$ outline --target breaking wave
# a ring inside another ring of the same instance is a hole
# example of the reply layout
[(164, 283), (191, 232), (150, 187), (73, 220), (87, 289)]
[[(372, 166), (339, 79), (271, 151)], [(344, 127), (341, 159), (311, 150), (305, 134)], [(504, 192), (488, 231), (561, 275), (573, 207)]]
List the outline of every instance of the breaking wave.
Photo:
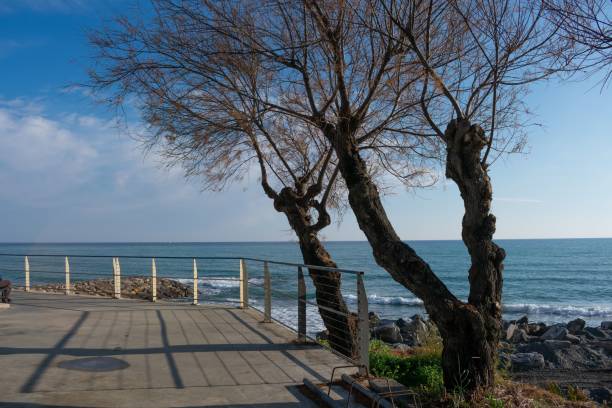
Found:
[(612, 316), (612, 305), (592, 305), (586, 306), (564, 305), (558, 305), (536, 304), (524, 303), (526, 304), (508, 304), (503, 307), (504, 312), (512, 313), (537, 314), (560, 316), (574, 316), (599, 317)]
[[(423, 305), (423, 301), (419, 299), (415, 298), (406, 297), (398, 296), (380, 296), (376, 294), (371, 294), (373, 295), (368, 295), (368, 304), (393, 305), (398, 305), (419, 306)], [(353, 294), (345, 294), (345, 299), (350, 302), (357, 302), (357, 296)]]

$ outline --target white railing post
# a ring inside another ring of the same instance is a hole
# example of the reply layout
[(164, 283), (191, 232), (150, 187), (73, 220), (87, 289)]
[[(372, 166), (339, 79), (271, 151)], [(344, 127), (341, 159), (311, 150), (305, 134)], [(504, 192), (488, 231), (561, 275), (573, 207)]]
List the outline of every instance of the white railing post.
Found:
[(194, 257), (193, 262), (193, 305), (198, 305), (198, 273), (196, 260)]
[(370, 337), (368, 307), (368, 301), (363, 280), (363, 273), (359, 273), (357, 276), (357, 284), (358, 330), (358, 341), (357, 360), (361, 367), (359, 370), (361, 375), (366, 375), (369, 371), (369, 345)]
[(71, 293), (70, 269), (70, 266), (68, 257), (66, 255), (65, 260), (65, 295), (70, 295)]
[(114, 298), (116, 299), (120, 299), (121, 297), (121, 276), (120, 263), (119, 258), (115, 257), (117, 258), (113, 258), (113, 262), (114, 282)]
[(151, 275), (151, 301), (156, 303), (157, 299), (157, 275), (155, 258), (152, 258)]
[(117, 275), (116, 258), (114, 257), (112, 257), (112, 261), (113, 277), (113, 298), (115, 298), (116, 294), (116, 273)]
[(24, 264), (25, 274), (25, 290), (26, 292), (30, 292), (30, 269), (29, 260), (27, 256), (25, 256)]
[(269, 270), (269, 266), (267, 260), (264, 263), (264, 323), (271, 323), (271, 279)]
[(244, 259), (240, 259), (240, 308), (244, 309), (248, 308), (249, 303), (248, 296), (248, 274), (246, 264)]
[(120, 299), (121, 297), (121, 271), (120, 260), (121, 259), (117, 258), (117, 299)]
[(301, 265), (298, 269), (298, 341), (306, 341), (306, 288), (304, 276), (303, 271)]

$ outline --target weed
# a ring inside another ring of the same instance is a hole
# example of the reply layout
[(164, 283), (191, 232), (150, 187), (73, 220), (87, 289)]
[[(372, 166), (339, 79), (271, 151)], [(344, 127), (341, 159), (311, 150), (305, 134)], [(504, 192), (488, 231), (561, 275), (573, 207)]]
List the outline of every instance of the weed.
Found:
[(553, 382), (547, 384), (546, 389), (550, 392), (559, 396), (564, 397), (564, 395), (561, 389), (557, 383)]
[(589, 401), (588, 397), (585, 392), (581, 389), (577, 387), (570, 385), (568, 385), (567, 394), (567, 399), (571, 401)]

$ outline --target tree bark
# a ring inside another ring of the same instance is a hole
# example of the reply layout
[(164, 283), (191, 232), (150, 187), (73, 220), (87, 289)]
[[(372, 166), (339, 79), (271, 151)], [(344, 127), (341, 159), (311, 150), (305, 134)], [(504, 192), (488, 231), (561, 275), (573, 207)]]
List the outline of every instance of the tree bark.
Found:
[[(503, 280), (503, 262), (506, 252), (492, 241), (497, 219), (491, 212), (492, 194), (492, 187), (486, 164), (481, 161), (481, 152), (487, 143), (484, 131), (477, 125), (472, 125), (468, 120), (454, 120), (449, 123), (445, 132), (447, 147), (446, 176), (454, 181), (457, 185), (464, 203), (464, 216), (462, 222), (462, 239), (470, 255), (471, 265), (469, 272), (470, 289), (468, 303), (475, 308), (475, 312), (468, 314), (468, 319), (471, 323), (474, 344), (455, 344), (451, 345), (459, 351), (466, 349), (464, 354), (473, 356), (474, 361), (469, 365), (472, 377), (478, 377), (476, 383), (485, 386), (493, 385), (497, 345), (501, 329), (502, 308), (501, 303)], [(476, 348), (470, 354), (470, 348)]]
[[(341, 291), (341, 273), (309, 269), (309, 274), (315, 287), (315, 293), (320, 315), (328, 332), (328, 340), (331, 348), (350, 357), (355, 357), (357, 349), (356, 322), (356, 316), (348, 309)], [(308, 206), (300, 202), (299, 198), (291, 188), (284, 188), (275, 200), (275, 208), (280, 212), (284, 213), (288, 220), (290, 225), (297, 235), (304, 262), (308, 265), (336, 268), (337, 266), (318, 237), (318, 231), (322, 225), (329, 225), (329, 219), (323, 222), (319, 220), (317, 229), (314, 229)], [(319, 217), (328, 217), (327, 213), (319, 214)]]
[(341, 123), (338, 127), (323, 125), (323, 130), (333, 145), (338, 158), (340, 171), (348, 188), (349, 203), (361, 228), (372, 247), (375, 260), (382, 267), (397, 281), (423, 300), (426, 311), (438, 327), (443, 341), (443, 367), (445, 386), (449, 389), (459, 388), (469, 393), (480, 387), (487, 387), (493, 384), (495, 354), (499, 335), (501, 314), (501, 289), (504, 252), (492, 242), (495, 219), (489, 212), (491, 199), (491, 185), (484, 166), (480, 165), (480, 152), (483, 146), (481, 141), (465, 144), (465, 140), (476, 134), (482, 138), (481, 128), (463, 125), (457, 129), (454, 122), (447, 129), (448, 157), (447, 175), (460, 185), (466, 209), (463, 224), (463, 238), (472, 259), (472, 265), (469, 272), (470, 292), (468, 303), (462, 302), (453, 295), (425, 261), (417, 255), (413, 248), (401, 241), (390, 222), (383, 207), (379, 193), (368, 172), (366, 164), (361, 157), (351, 130), (355, 125)]

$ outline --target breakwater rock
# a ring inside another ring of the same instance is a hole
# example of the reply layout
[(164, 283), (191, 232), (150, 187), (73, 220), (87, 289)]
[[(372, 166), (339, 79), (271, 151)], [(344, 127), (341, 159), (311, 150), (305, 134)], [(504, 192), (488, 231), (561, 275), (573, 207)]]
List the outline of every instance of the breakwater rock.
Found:
[(508, 369), (515, 380), (548, 387), (552, 384), (564, 393), (569, 395), (570, 391), (577, 388), (583, 390), (590, 399), (600, 403), (612, 403), (612, 322), (602, 322), (599, 327), (587, 327), (584, 320), (576, 319), (569, 322), (549, 325), (529, 322), (527, 316), (515, 321), (504, 321), (499, 350), (499, 362), (502, 367)]
[[(602, 322), (600, 327), (587, 327), (585, 321), (581, 319), (576, 319), (566, 323), (560, 323), (549, 325), (542, 323), (532, 323), (528, 321), (527, 316), (515, 321), (504, 321), (500, 351), (500, 360), (514, 362), (522, 359), (512, 357), (516, 354), (530, 354), (536, 359), (544, 361), (541, 368), (556, 369), (612, 369), (612, 327), (609, 322)], [(530, 368), (530, 364), (510, 364), (510, 368), (514, 371), (519, 371)]]
[[(395, 320), (383, 319), (375, 312), (369, 312), (370, 325), (370, 338), (390, 344), (396, 349), (401, 352), (410, 353), (413, 348), (437, 343), (441, 344), (441, 340), (436, 325), (430, 320), (425, 319), (421, 316), (417, 314), (409, 318), (402, 318)], [(327, 330), (317, 333), (317, 339), (327, 339), (328, 335)]]
[[(144, 299), (148, 300), (151, 299), (151, 292), (152, 286), (150, 277), (136, 276), (122, 277), (121, 282), (121, 296), (127, 298)], [(72, 292), (75, 294), (81, 294), (112, 297), (114, 293), (114, 284), (112, 279), (93, 279), (95, 280), (77, 281), (72, 282)], [(192, 297), (193, 293), (192, 287), (172, 279), (162, 278), (157, 278), (157, 299), (176, 299)], [(62, 283), (50, 283), (46, 284), (32, 286), (33, 290), (48, 292), (65, 292), (65, 285)]]

